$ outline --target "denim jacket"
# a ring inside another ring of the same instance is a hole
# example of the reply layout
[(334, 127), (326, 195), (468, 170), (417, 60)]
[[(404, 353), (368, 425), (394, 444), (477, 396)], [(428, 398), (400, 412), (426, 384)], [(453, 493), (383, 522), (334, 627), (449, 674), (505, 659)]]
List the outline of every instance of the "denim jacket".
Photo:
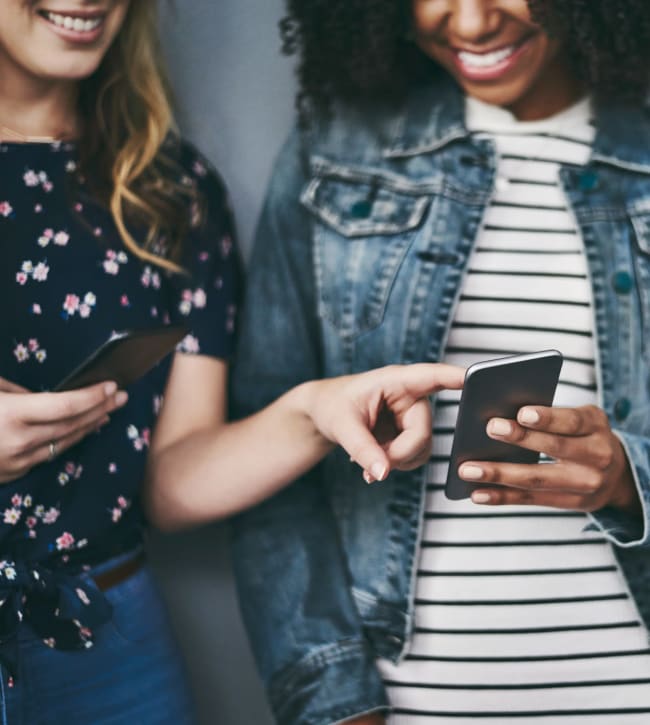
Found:
[[(250, 414), (303, 380), (366, 370), (384, 364), (441, 360), (468, 258), (493, 187), (496, 159), (491, 142), (471, 136), (464, 126), (464, 97), (449, 82), (438, 82), (415, 92), (400, 109), (335, 110), (331, 118), (304, 131), (292, 132), (277, 161), (254, 245), (232, 387), (234, 416)], [(309, 474), (233, 522), (233, 556), (243, 616), (277, 721), (283, 725), (327, 725), (387, 706), (386, 695), (374, 661), (380, 656), (397, 662), (408, 650), (414, 610), (413, 591), (423, 504), (423, 470), (392, 473), (387, 481), (368, 487), (356, 467), (339, 449)], [(645, 513), (639, 521), (605, 508), (590, 519), (612, 541), (641, 613), (650, 621), (650, 193), (650, 117), (642, 107), (597, 107), (597, 134), (588, 166), (561, 168), (561, 181), (585, 242), (593, 294), (600, 401), (631, 462)]]

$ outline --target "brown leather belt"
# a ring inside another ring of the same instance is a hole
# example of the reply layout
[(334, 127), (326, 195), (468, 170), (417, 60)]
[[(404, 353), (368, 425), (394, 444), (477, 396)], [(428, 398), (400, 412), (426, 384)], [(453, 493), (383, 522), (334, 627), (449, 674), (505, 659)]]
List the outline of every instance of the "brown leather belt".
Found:
[(108, 570), (93, 576), (93, 579), (100, 590), (104, 591), (113, 587), (127, 579), (137, 572), (145, 564), (145, 553), (139, 552), (138, 554), (124, 562)]

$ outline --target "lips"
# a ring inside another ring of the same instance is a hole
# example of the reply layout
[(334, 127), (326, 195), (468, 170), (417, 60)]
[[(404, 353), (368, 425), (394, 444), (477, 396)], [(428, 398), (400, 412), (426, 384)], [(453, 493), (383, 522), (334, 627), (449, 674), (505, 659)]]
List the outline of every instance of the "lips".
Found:
[(101, 36), (107, 15), (106, 11), (92, 10), (80, 10), (70, 11), (66, 10), (56, 11), (45, 9), (39, 9), (38, 14), (53, 32), (68, 42), (86, 44), (95, 42)]
[(529, 47), (533, 36), (529, 36), (515, 43), (506, 45), (481, 52), (470, 51), (466, 49), (451, 48), (452, 56), (455, 64), (462, 76), (470, 80), (492, 80), (497, 79), (509, 72), (516, 64), (521, 56), (526, 52)]

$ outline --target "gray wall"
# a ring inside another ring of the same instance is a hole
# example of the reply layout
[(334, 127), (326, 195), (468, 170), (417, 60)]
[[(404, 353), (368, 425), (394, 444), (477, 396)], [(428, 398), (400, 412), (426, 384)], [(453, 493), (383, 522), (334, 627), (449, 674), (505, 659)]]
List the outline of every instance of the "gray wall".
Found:
[[(273, 159), (293, 117), (293, 79), (291, 62), (281, 56), (277, 25), (283, 11), (282, 0), (177, 0), (174, 6), (163, 0), (163, 41), (177, 97), (181, 130), (216, 164), (229, 187), (235, 210), (240, 240), (246, 257)], [(237, 610), (224, 529), (220, 524), (197, 531), (154, 539), (151, 547), (153, 564), (161, 582), (189, 669), (202, 725), (270, 725), (271, 720)]]

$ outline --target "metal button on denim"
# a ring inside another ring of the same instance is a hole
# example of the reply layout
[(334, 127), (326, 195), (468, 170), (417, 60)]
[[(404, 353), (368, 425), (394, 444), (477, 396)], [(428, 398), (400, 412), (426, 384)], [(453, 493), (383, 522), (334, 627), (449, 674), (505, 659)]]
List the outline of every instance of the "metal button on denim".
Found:
[(633, 280), (630, 274), (625, 271), (617, 271), (612, 277), (612, 286), (615, 291), (620, 294), (629, 294), (633, 287)]
[(617, 420), (621, 421), (625, 420), (628, 416), (630, 412), (631, 408), (631, 403), (629, 399), (625, 398), (621, 398), (617, 400), (614, 406), (614, 414)]
[(578, 181), (579, 188), (583, 191), (591, 191), (598, 187), (598, 176), (596, 172), (590, 169), (586, 169), (579, 174)]

